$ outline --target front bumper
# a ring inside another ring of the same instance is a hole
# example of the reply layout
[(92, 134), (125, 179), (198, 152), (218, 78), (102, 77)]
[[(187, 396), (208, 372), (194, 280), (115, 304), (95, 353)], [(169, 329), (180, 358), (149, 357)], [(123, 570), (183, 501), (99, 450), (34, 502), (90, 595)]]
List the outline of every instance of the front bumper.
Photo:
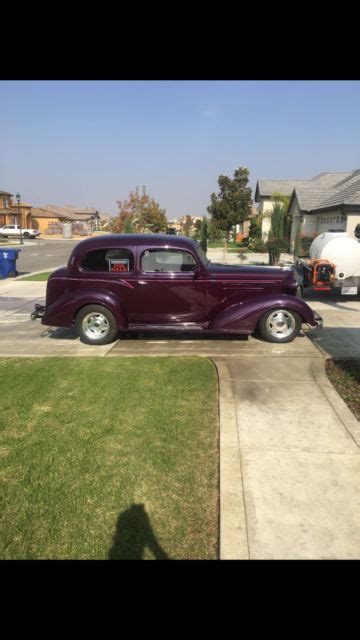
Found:
[(46, 310), (46, 306), (35, 304), (35, 308), (33, 312), (31, 314), (31, 320), (35, 321), (38, 318), (42, 318), (44, 315)]
[(319, 330), (323, 328), (323, 318), (318, 314), (314, 312), (315, 326), (316, 327), (312, 326), (310, 327), (313, 329)]

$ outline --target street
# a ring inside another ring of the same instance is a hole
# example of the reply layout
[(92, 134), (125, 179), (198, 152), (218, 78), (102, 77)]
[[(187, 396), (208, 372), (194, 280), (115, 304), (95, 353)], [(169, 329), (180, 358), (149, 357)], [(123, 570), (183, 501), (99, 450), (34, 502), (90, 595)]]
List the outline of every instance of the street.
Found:
[(6, 248), (16, 248), (20, 251), (17, 263), (17, 269), (20, 276), (32, 272), (47, 271), (65, 265), (73, 248), (80, 240), (54, 240), (40, 239), (38, 240), (29, 240), (23, 245), (2, 245), (0, 240), (0, 247)]

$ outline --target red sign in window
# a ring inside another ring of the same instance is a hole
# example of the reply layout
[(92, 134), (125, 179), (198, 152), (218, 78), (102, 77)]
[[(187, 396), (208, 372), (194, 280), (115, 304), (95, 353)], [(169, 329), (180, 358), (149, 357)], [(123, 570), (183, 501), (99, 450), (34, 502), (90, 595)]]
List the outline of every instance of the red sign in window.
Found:
[(114, 260), (110, 260), (110, 271), (113, 272), (129, 272), (129, 260), (127, 259), (112, 259)]

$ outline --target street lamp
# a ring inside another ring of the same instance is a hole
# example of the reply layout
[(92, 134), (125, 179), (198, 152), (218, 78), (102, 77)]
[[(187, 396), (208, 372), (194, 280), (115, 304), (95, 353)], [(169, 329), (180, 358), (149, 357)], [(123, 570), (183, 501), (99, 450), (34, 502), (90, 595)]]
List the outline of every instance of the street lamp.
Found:
[(18, 212), (20, 231), (20, 244), (24, 244), (22, 234), (21, 216), (20, 207), (20, 203), (21, 197), (19, 193), (16, 194), (16, 198), (18, 205)]

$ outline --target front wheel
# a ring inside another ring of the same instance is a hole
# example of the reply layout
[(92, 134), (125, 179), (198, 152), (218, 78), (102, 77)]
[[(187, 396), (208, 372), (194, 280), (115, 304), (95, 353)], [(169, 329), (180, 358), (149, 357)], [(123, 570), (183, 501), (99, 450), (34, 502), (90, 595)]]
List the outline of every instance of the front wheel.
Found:
[(115, 340), (118, 334), (118, 328), (116, 320), (113, 314), (107, 309), (99, 305), (87, 305), (78, 312), (75, 323), (81, 341), (87, 344), (91, 344), (102, 345), (107, 344)]
[(274, 309), (266, 313), (259, 322), (258, 327), (260, 333), (263, 338), (269, 342), (282, 343), (291, 342), (298, 334), (301, 328), (302, 321), (299, 315), (294, 311), (287, 309), (280, 308), (278, 309)]

